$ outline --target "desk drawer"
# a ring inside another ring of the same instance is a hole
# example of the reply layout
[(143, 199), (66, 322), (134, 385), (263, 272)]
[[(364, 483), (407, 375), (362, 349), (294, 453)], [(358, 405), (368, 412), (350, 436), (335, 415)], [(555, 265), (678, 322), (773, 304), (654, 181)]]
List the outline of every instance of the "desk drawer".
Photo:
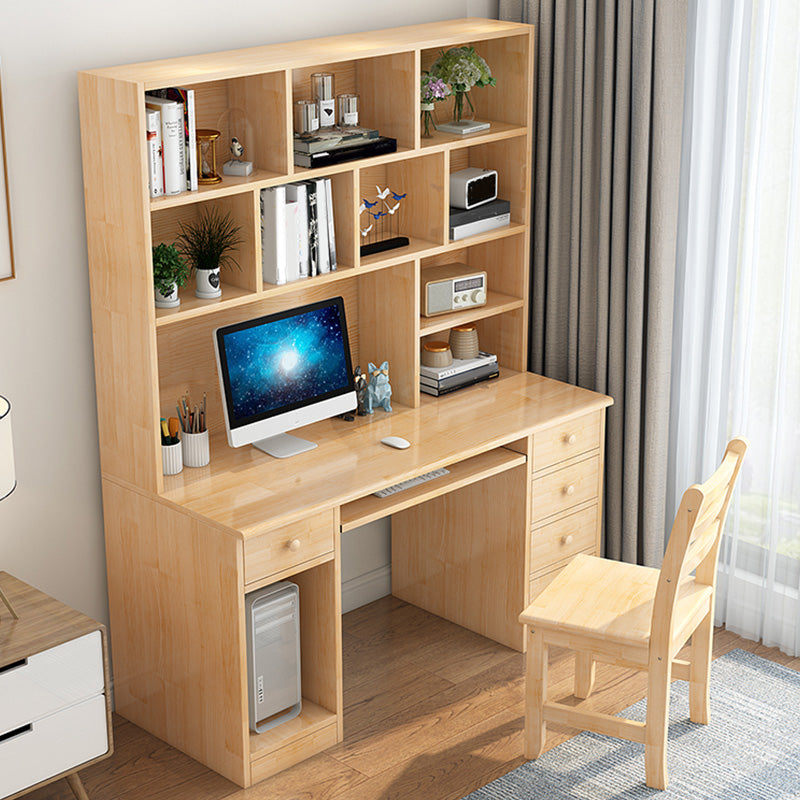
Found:
[(531, 535), (531, 573), (540, 572), (555, 563), (571, 557), (580, 552), (595, 549), (598, 526), (598, 506), (594, 505), (578, 512), (560, 518), (555, 521), (532, 530)]
[(0, 666), (0, 734), (39, 719), (104, 691), (104, 677), (101, 632), (98, 630), (31, 656), (15, 665)]
[(535, 472), (600, 447), (602, 411), (597, 411), (567, 422), (562, 423), (540, 433), (533, 434), (533, 463), (532, 468)]
[(245, 585), (331, 552), (334, 548), (334, 527), (333, 510), (327, 510), (244, 542), (244, 569)]
[(599, 456), (594, 456), (538, 478), (534, 478), (532, 495), (533, 499), (532, 518), (537, 523), (553, 515), (597, 498), (599, 486)]
[(44, 718), (16, 728), (21, 730), (1, 730), (0, 735), (8, 737), (0, 740), (0, 797), (5, 797), (66, 771), (81, 765), (108, 752), (109, 747), (105, 697), (101, 694)]

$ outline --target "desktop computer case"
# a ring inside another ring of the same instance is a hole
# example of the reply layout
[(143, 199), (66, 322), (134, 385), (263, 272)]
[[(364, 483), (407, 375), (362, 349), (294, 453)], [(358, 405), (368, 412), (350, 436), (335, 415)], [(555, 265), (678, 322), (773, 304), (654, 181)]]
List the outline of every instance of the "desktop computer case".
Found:
[(268, 730), (298, 715), (301, 709), (301, 680), (299, 614), (299, 588), (291, 582), (283, 581), (246, 595), (247, 647), (249, 711), (250, 729), (258, 733)]

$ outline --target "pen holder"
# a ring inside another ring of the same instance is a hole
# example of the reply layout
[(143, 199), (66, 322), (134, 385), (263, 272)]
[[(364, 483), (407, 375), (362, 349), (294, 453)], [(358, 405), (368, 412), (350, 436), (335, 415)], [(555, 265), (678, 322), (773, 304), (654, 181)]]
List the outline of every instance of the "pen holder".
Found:
[(173, 475), (181, 472), (183, 467), (182, 450), (182, 444), (180, 440), (177, 443), (168, 445), (162, 445), (162, 469), (164, 475)]
[(188, 467), (202, 467), (207, 465), (210, 459), (209, 450), (209, 438), (208, 429), (200, 433), (183, 433), (183, 464)]

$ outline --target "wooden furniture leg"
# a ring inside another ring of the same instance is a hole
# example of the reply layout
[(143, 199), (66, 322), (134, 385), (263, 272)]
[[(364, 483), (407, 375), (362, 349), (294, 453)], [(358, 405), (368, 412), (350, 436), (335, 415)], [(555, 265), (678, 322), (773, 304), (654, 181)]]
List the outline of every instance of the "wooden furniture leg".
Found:
[(658, 659), (652, 658), (649, 673), (647, 704), (647, 715), (645, 739), (645, 783), (651, 788), (665, 790), (668, 784), (667, 767), (666, 761), (669, 708), (669, 695), (671, 679), (671, 663), (667, 658)]
[(548, 648), (541, 633), (531, 630), (526, 658), (525, 709), (524, 753), (527, 759), (536, 759), (543, 753), (546, 736), (546, 726), (543, 706), (546, 701), (547, 691)]
[(574, 693), (577, 698), (582, 699), (588, 698), (593, 690), (595, 679), (595, 661), (589, 653), (577, 651), (575, 655), (576, 659), (575, 670), (575, 682)]
[(689, 696), (690, 718), (693, 722), (701, 724), (709, 724), (710, 712), (710, 671), (712, 656), (713, 612), (709, 611), (692, 636), (690, 662)]
[(67, 776), (66, 775), (66, 780), (77, 800), (89, 800), (89, 796), (86, 792), (78, 773), (79, 772), (74, 772)]

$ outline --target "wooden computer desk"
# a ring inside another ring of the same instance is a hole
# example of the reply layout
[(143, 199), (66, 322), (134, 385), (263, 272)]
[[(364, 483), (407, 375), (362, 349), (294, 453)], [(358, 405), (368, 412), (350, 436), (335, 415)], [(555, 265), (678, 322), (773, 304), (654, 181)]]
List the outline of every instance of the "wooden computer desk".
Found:
[[(318, 449), (286, 460), (276, 460), (250, 447), (230, 449), (221, 433), (212, 438), (211, 464), (165, 478), (161, 496), (105, 478), (107, 546), (111, 616), (126, 623), (112, 626), (117, 711), (241, 785), (249, 785), (343, 739), (339, 533), (391, 513), (393, 594), (515, 649), (523, 648), (523, 631), (516, 618), (534, 590), (545, 583), (576, 553), (599, 551), (604, 415), (611, 398), (531, 374), (504, 371), (500, 378), (435, 400), (424, 399), (419, 408), (382, 412), (350, 422), (336, 418), (304, 428), (299, 434), (318, 443)], [(260, 736), (248, 732), (244, 594), (286, 577), (300, 586), (303, 710), (298, 718)], [(451, 474), (382, 500), (372, 495), (375, 490), (439, 467), (447, 467)], [(408, 450), (392, 450), (379, 442), (390, 433), (410, 440)]]

